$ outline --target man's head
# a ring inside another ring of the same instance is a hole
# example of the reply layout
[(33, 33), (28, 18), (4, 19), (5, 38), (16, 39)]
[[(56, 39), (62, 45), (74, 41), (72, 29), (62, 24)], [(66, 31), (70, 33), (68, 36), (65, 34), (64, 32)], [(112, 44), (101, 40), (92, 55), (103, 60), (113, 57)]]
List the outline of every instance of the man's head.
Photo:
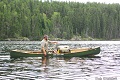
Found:
[(44, 39), (47, 40), (48, 40), (48, 35), (44, 35)]

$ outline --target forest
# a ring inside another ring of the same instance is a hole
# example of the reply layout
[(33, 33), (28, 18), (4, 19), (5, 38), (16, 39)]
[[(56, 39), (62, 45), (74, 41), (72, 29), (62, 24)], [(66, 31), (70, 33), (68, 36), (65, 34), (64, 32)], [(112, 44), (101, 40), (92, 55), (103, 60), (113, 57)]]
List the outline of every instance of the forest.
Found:
[(4, 40), (8, 38), (13, 38), (26, 37), (30, 39), (31, 40), (38, 40), (42, 39), (44, 34), (46, 34), (50, 36), (52, 38), (58, 38), (67, 40), (71, 40), (74, 36), (79, 36), (82, 38), (88, 38), (88, 37), (106, 40), (119, 39), (120, 37), (120, 4), (112, 4), (98, 3), (92, 2), (94, 3), (86, 2), (88, 3), (70, 2), (61, 2), (49, 0), (48, 1), (36, 0), (0, 0), (0, 40)]

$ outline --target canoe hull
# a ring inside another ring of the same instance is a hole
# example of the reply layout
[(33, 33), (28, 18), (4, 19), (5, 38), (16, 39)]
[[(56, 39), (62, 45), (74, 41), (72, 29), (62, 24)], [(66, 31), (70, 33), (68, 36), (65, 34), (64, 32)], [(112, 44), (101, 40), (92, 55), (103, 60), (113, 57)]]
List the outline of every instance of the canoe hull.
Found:
[[(95, 55), (100, 53), (100, 47), (96, 47), (98, 48), (89, 49), (84, 51), (72, 53), (62, 53), (58, 54), (52, 53), (48, 53), (47, 56), (48, 56), (55, 57), (53, 56), (61, 57), (59, 56), (66, 57), (79, 57), (88, 56)], [(29, 51), (28, 52), (26, 51), (22, 51), (18, 50), (20, 51), (16, 50), (12, 50), (10, 53), (10, 57), (12, 58), (25, 57), (44, 57), (44, 54), (42, 53), (37, 52), (39, 53), (33, 53)]]
[(100, 53), (100, 47), (92, 49), (90, 49), (86, 51), (79, 52), (68, 54), (63, 54), (57, 56), (70, 57), (83, 57), (92, 56), (96, 55)]
[[(44, 54), (41, 54), (37, 53), (33, 54), (29, 53), (31, 54), (27, 53), (21, 52), (14, 50), (10, 52), (10, 57), (12, 58), (25, 57), (44, 57)], [(53, 56), (53, 54), (49, 54), (46, 56)]]

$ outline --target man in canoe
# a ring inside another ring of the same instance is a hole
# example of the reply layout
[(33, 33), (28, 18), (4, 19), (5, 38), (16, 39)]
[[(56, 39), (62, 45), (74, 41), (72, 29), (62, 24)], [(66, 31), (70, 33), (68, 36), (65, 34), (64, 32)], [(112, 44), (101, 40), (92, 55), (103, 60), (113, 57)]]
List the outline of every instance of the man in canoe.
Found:
[(55, 44), (59, 42), (52, 42), (48, 40), (48, 35), (44, 35), (44, 37), (42, 41), (41, 42), (41, 50), (43, 53), (45, 57), (47, 55), (48, 47), (49, 42), (50, 43)]

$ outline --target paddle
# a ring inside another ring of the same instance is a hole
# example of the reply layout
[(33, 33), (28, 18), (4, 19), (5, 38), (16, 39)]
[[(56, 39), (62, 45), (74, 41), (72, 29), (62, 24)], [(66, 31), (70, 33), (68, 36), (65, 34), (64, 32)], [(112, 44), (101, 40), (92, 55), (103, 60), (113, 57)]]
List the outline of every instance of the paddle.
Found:
[(48, 52), (57, 53), (57, 44), (55, 43), (51, 48), (50, 46)]

